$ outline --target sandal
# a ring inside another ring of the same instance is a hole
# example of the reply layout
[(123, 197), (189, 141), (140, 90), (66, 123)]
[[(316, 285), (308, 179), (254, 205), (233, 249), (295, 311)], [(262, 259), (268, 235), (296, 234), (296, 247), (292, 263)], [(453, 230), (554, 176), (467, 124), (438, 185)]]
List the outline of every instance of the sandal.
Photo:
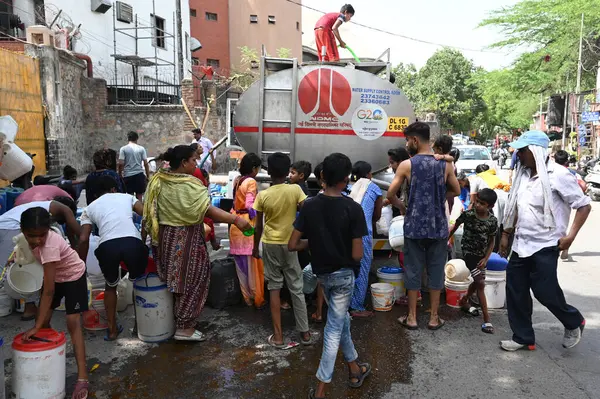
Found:
[[(348, 386), (352, 388), (359, 388), (363, 385), (364, 381), (370, 374), (372, 370), (371, 364), (367, 363), (358, 363), (358, 367), (359, 366), (361, 371), (359, 375), (356, 375), (350, 374)], [(352, 380), (356, 379), (356, 381)]]
[(365, 310), (361, 311), (355, 310), (350, 312), (350, 316), (354, 318), (369, 318), (373, 316), (374, 314), (373, 312)]
[(110, 342), (111, 341), (115, 341), (118, 337), (123, 331), (124, 330), (123, 326), (119, 324), (118, 326), (117, 324), (117, 333), (115, 337), (113, 338), (110, 337), (110, 332), (107, 328), (107, 333), (104, 338), (104, 341)]
[(472, 306), (468, 307), (466, 306), (462, 307), (461, 305), (461, 311), (471, 316), (476, 317), (480, 315), (479, 311), (476, 307)]
[(413, 331), (418, 329), (418, 325), (412, 325), (408, 324), (408, 315), (406, 315), (399, 318), (398, 317), (398, 322), (405, 328), (409, 330)]
[(291, 309), (291, 305), (288, 303), (282, 303), (280, 306), (281, 309), (284, 310), (289, 310)]
[(482, 331), (485, 333), (490, 334), (494, 334), (494, 328), (492, 324), (493, 323), (483, 323), (481, 327)]
[(309, 391), (308, 399), (325, 399), (325, 397), (317, 397), (315, 396), (316, 392), (314, 388), (311, 388)]
[(322, 317), (318, 318), (316, 313), (313, 313), (311, 316), (311, 320), (316, 323), (321, 324), (319, 323), (323, 323), (323, 319)]
[(193, 334), (190, 336), (175, 334), (174, 339), (178, 341), (187, 341), (202, 342), (206, 340), (207, 336), (201, 332), (197, 330), (195, 330)]
[(446, 322), (438, 316), (438, 323), (437, 325), (433, 325), (429, 324), (427, 326), (428, 329), (433, 331), (441, 329), (445, 324)]
[(287, 344), (283, 343), (279, 344), (275, 343), (273, 339), (274, 338), (274, 334), (273, 334), (268, 337), (267, 341), (269, 345), (277, 349), (284, 350), (286, 350), (294, 348), (300, 345), (298, 342), (294, 342), (292, 341)]
[(77, 380), (72, 396), (72, 399), (87, 399), (89, 391), (89, 381), (87, 380)]

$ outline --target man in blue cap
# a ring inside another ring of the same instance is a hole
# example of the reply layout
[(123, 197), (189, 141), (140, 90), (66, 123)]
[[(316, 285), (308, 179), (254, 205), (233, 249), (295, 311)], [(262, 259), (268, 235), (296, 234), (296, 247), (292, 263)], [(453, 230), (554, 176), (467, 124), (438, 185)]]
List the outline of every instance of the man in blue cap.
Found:
[[(501, 255), (506, 256), (510, 237), (514, 234), (512, 253), (507, 270), (507, 303), (509, 323), (513, 333), (512, 340), (500, 341), (501, 348), (508, 351), (514, 351), (524, 348), (531, 350), (535, 349), (535, 336), (532, 324), (532, 300), (530, 294), (530, 288), (539, 302), (547, 308), (560, 320), (564, 327), (563, 347), (572, 348), (580, 342), (585, 323), (585, 319), (577, 309), (567, 303), (557, 277), (557, 264), (560, 251), (568, 250), (591, 211), (590, 199), (583, 194), (574, 176), (566, 169), (557, 165), (548, 155), (549, 137), (541, 131), (528, 131), (510, 145), (517, 151), (518, 162), (507, 209), (505, 210), (504, 225), (500, 247)], [(576, 213), (573, 224), (567, 234), (571, 208), (575, 209)]]

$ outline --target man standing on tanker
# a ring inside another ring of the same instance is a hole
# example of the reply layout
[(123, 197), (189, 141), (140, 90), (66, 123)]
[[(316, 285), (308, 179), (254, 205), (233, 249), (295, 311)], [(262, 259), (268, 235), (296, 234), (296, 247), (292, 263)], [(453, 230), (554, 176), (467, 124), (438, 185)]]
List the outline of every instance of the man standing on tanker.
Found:
[[(346, 44), (341, 38), (339, 31), (341, 24), (345, 22), (349, 22), (354, 15), (355, 11), (351, 4), (345, 4), (341, 9), (339, 13), (334, 12), (325, 14), (317, 22), (315, 26), (315, 40), (318, 53), (319, 61), (332, 62), (339, 61), (340, 58), (336, 43), (336, 37), (339, 42), (339, 46), (346, 49)], [(325, 47), (325, 52), (323, 51), (323, 47)]]

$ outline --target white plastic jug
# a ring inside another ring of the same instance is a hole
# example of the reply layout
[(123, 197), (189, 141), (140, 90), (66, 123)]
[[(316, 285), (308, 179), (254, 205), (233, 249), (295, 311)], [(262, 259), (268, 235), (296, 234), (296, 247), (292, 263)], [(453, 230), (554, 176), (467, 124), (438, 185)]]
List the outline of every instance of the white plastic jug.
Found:
[(389, 229), (393, 219), (393, 211), (391, 205), (383, 207), (381, 212), (381, 216), (379, 220), (376, 224), (376, 229), (378, 234), (387, 235), (389, 234)]
[(404, 216), (399, 216), (392, 219), (391, 224), (389, 230), (389, 241), (390, 245), (394, 250), (398, 251), (402, 251), (404, 244)]
[(133, 304), (133, 283), (129, 279), (128, 273), (119, 281), (117, 288), (117, 311), (121, 312), (125, 310), (128, 306)]
[(0, 166), (0, 179), (11, 181), (14, 180), (32, 170), (33, 163), (32, 159), (21, 149), (15, 143), (4, 143), (3, 148), (2, 164)]

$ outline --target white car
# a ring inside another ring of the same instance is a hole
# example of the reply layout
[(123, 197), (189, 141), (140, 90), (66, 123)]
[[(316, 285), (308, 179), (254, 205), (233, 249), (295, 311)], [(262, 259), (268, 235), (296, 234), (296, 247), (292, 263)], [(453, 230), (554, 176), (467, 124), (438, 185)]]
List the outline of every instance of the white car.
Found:
[(492, 169), (497, 169), (497, 163), (493, 160), (489, 151), (485, 146), (477, 145), (462, 145), (456, 147), (460, 152), (460, 156), (458, 162), (456, 163), (457, 171), (466, 173), (467, 175), (475, 172), (478, 165), (483, 164), (487, 164)]

